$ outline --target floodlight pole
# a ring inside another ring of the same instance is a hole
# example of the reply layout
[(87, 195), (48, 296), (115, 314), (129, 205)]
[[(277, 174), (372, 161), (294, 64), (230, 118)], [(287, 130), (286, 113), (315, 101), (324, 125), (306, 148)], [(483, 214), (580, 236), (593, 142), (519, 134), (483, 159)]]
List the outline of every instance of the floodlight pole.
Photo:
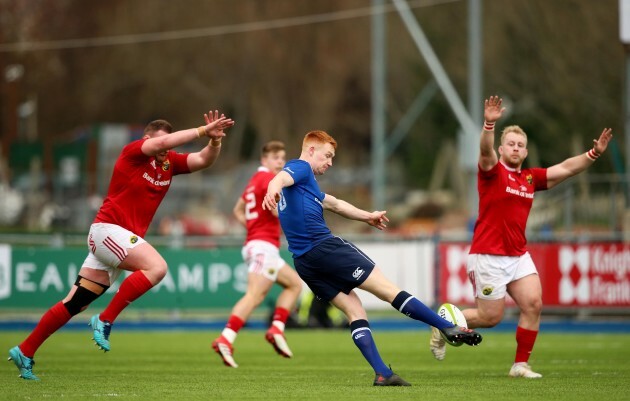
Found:
[(372, 210), (385, 210), (386, 198), (385, 193), (386, 151), (385, 142), (386, 122), (385, 113), (386, 61), (385, 37), (386, 33), (384, 7), (385, 0), (372, 0), (372, 6), (375, 11), (372, 15), (372, 83), (371, 115), (372, 137), (371, 163), (372, 175)]
[[(630, 214), (630, 185), (628, 181), (630, 181), (630, 0), (619, 0), (619, 30), (620, 40), (624, 47), (626, 56), (625, 65), (625, 73), (623, 98), (624, 110), (625, 151), (626, 166), (625, 164), (625, 198), (626, 214)], [(630, 216), (625, 218), (630, 220)]]
[(625, 82), (624, 99), (625, 121), (624, 125), (625, 137), (625, 157), (626, 163), (625, 172), (625, 189), (626, 187), (625, 203), (626, 209), (630, 209), (630, 135), (630, 44), (625, 44), (626, 59), (625, 62)]
[(462, 158), (462, 164), (468, 177), (467, 200), (468, 209), (470, 218), (476, 218), (478, 211), (478, 206), (479, 202), (477, 190), (477, 167), (479, 155), (479, 129), (482, 124), (483, 107), (482, 109), (483, 89), (482, 36), (482, 7), (481, 0), (469, 0), (468, 5), (468, 108), (472, 120), (478, 129), (471, 132), (463, 132), (467, 139), (464, 143), (464, 148), (466, 153)]

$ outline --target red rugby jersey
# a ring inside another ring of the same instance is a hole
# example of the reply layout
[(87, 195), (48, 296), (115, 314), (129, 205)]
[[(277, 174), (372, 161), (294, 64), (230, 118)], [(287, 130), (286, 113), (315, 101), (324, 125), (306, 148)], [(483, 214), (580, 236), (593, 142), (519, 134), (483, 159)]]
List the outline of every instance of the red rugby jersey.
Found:
[(518, 171), (508, 167), (499, 161), (491, 170), (485, 171), (478, 169), (479, 214), (475, 225), (470, 254), (486, 254), (510, 256), (520, 256), (526, 252), (526, 241), (525, 232), (527, 220), (532, 206), (535, 192), (547, 189), (546, 168), (531, 168)]
[(154, 157), (144, 155), (141, 150), (141, 146), (146, 139), (141, 139), (130, 143), (123, 148), (115, 164), (107, 195), (95, 218), (94, 223), (106, 223), (118, 225), (140, 236), (144, 236), (159, 206), (170, 187), (172, 177), (179, 174), (190, 173), (187, 163), (188, 154), (184, 154), (169, 150), (165, 162), (158, 166)]
[(260, 166), (257, 172), (253, 175), (241, 196), (245, 203), (245, 213), (247, 233), (246, 243), (252, 240), (262, 240), (280, 247), (280, 225), (278, 217), (274, 216), (272, 211), (262, 209), (262, 201), (267, 191), (269, 182), (274, 178), (275, 174), (265, 167)]

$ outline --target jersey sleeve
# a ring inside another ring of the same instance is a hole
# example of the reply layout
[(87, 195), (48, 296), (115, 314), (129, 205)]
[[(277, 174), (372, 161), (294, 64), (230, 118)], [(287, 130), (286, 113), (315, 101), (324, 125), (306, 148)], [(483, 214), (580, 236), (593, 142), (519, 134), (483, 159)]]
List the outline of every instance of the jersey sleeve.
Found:
[(548, 190), (547, 183), (547, 168), (532, 168), (531, 170), (535, 192), (536, 191)]
[(146, 139), (141, 139), (132, 142), (123, 147), (120, 155), (120, 159), (123, 159), (132, 164), (144, 163), (150, 157), (143, 153), (141, 149), (142, 145)]
[(285, 166), (283, 170), (290, 174), (293, 179), (295, 184), (306, 182), (307, 178), (309, 177), (309, 173), (310, 165), (306, 162), (298, 160), (290, 160)]
[(187, 160), (189, 153), (180, 153), (173, 151), (169, 151), (169, 159), (172, 164), (173, 168), (173, 175), (186, 174), (191, 172), (188, 166)]
[(480, 165), (478, 163), (478, 177), (481, 179), (488, 179), (493, 177), (498, 174), (499, 170), (499, 163), (498, 163), (489, 170), (487, 171), (482, 170)]

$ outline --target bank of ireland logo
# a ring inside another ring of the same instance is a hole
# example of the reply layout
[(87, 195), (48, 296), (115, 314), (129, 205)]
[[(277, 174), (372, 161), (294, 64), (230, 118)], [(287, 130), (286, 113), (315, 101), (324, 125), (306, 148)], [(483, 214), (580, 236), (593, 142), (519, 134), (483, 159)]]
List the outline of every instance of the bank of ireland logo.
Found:
[(579, 247), (575, 250), (569, 246), (562, 246), (559, 250), (558, 254), (561, 277), (559, 285), (559, 300), (561, 304), (572, 304), (576, 302), (579, 304), (587, 304), (590, 300), (590, 282), (589, 278), (590, 264), (590, 252), (588, 247), (584, 246)]
[(8, 245), (0, 245), (0, 299), (8, 298), (11, 294), (11, 247)]

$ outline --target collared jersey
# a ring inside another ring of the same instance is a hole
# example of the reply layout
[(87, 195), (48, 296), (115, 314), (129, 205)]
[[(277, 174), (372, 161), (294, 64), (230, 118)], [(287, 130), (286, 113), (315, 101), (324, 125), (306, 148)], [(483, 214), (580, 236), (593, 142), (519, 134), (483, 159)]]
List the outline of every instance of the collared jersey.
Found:
[(270, 243), (280, 248), (280, 223), (278, 218), (270, 211), (262, 208), (262, 201), (267, 191), (269, 182), (274, 178), (275, 174), (265, 167), (261, 165), (250, 180), (241, 197), (245, 203), (245, 213), (247, 234), (246, 243), (253, 240), (262, 240)]
[(519, 171), (505, 166), (502, 162), (498, 162), (493, 168), (488, 171), (478, 170), (479, 214), (475, 225), (470, 254), (486, 254), (510, 256), (520, 256), (526, 252), (526, 242), (525, 232), (527, 220), (532, 206), (535, 192), (547, 189), (546, 168), (530, 168)]
[(326, 224), (323, 215), (323, 201), (325, 194), (320, 189), (309, 163), (299, 159), (293, 159), (286, 164), (283, 170), (292, 176), (294, 181), (293, 185), (283, 188), (282, 197), (278, 205), (279, 216), (282, 228), (287, 239), (289, 251), (293, 253), (293, 257), (298, 257), (307, 252), (324, 240), (333, 236)]
[(115, 164), (107, 195), (95, 218), (94, 223), (106, 223), (118, 225), (140, 236), (144, 236), (160, 204), (170, 187), (173, 175), (190, 173), (187, 163), (188, 154), (181, 154), (169, 149), (166, 160), (161, 165), (157, 165), (155, 158), (142, 153), (141, 147), (145, 139), (141, 139), (130, 143), (123, 148)]

